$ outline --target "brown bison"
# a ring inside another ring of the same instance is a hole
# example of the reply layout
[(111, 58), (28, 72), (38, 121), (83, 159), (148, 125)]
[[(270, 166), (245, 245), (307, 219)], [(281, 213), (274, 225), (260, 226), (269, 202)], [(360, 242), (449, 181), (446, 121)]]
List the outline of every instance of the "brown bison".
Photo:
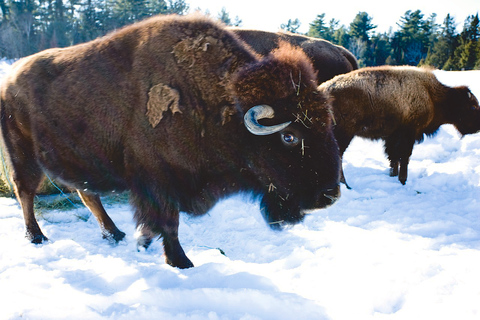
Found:
[(337, 75), (346, 73), (358, 69), (358, 64), (356, 59), (351, 52), (340, 46), (335, 45), (328, 41), (322, 39), (314, 38), (296, 34), (280, 32), (276, 33), (256, 30), (235, 28), (230, 29), (258, 53), (265, 56), (278, 47), (279, 43), (283, 41), (301, 48), (312, 61), (314, 68), (317, 72), (317, 79), (318, 83), (322, 83), (332, 78)]
[[(330, 94), (334, 98), (333, 107), (336, 124), (334, 131), (342, 156), (354, 136), (358, 136), (371, 139), (383, 139), (385, 144), (385, 151), (390, 161), (390, 176), (397, 176), (401, 183), (405, 184), (407, 177), (407, 168), (414, 144), (423, 141), (425, 135), (430, 136), (434, 135), (442, 124), (453, 124), (462, 135), (474, 133), (480, 130), (480, 108), (477, 100), (467, 87), (448, 87), (439, 82), (431, 70), (425, 68), (384, 66), (360, 69), (345, 75), (338, 76), (327, 82), (320, 85), (319, 90), (326, 94)], [(342, 180), (345, 181), (342, 170)]]
[(261, 198), (261, 210), (267, 222), (273, 227), (299, 222), (307, 210), (326, 207), (339, 197), (340, 156), (333, 132), (330, 100), (318, 91), (313, 66), (303, 52), (286, 44), (264, 58), (259, 57), (230, 31), (204, 17), (198, 16), (180, 17), (168, 16), (151, 18), (88, 43), (62, 49), (50, 49), (20, 60), (15, 65), (3, 84), (0, 94), (0, 111), (2, 136), (9, 157), (16, 194), (24, 214), (27, 238), (36, 244), (46, 240), (34, 216), (33, 201), (36, 189), (44, 173), (70, 187), (80, 190), (81, 197), (94, 214), (107, 237), (118, 240), (124, 237), (105, 212), (96, 193), (111, 190), (129, 190), (136, 223), (141, 235), (138, 243), (147, 247), (153, 237), (162, 236), (167, 264), (181, 268), (193, 267), (181, 247), (178, 237), (179, 211), (200, 215), (207, 212), (219, 198), (241, 191), (251, 192)]

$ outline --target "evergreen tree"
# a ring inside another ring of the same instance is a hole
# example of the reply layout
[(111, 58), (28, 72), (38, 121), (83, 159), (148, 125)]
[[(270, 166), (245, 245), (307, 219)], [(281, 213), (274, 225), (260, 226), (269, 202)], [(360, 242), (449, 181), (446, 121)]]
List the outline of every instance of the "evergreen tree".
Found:
[(5, 0), (0, 0), (0, 10), (1, 16), (0, 14), (1, 19), (0, 21), (5, 21), (9, 20), (10, 16), (10, 11), (8, 5), (7, 5)]
[(112, 12), (112, 24), (113, 28), (118, 28), (126, 25), (131, 24), (144, 18), (148, 16), (147, 0), (111, 0)]
[(445, 64), (444, 69), (449, 70), (470, 70), (476, 67), (476, 60), (478, 59), (479, 35), (480, 32), (478, 14), (467, 17), (462, 31), (458, 38), (458, 43), (454, 50), (453, 54)]
[(453, 56), (453, 52), (455, 48), (457, 40), (456, 41), (455, 24), (454, 18), (447, 14), (442, 26), (435, 29), (430, 40), (430, 45), (427, 56), (424, 62), (424, 64), (432, 66), (441, 69), (447, 66), (447, 61)]
[(348, 33), (348, 30), (342, 25), (334, 31), (333, 35), (333, 39), (332, 42), (343, 47), (348, 48), (348, 47), (350, 43), (350, 37)]
[(189, 7), (185, 0), (169, 0), (168, 7), (166, 12), (162, 12), (160, 13), (167, 14), (173, 14), (184, 15), (188, 13)]
[(325, 13), (324, 13), (317, 15), (317, 16), (313, 22), (309, 24), (309, 30), (306, 34), (311, 37), (321, 38), (325, 39), (325, 34), (328, 33), (329, 29), (324, 20), (325, 18)]
[(242, 21), (240, 20), (238, 16), (236, 16), (235, 21), (232, 22), (232, 21), (225, 7), (224, 6), (218, 16), (218, 19), (224, 23), (229, 26), (236, 26), (236, 27), (240, 26)]
[(457, 50), (459, 50), (459, 68), (467, 70), (471, 70), (475, 67), (477, 58), (478, 52), (480, 33), (480, 26), (478, 13), (477, 15), (468, 17), (465, 23), (464, 29), (461, 34), (461, 41), (460, 45)]
[(392, 44), (394, 51), (394, 60), (399, 64), (418, 65), (421, 60), (425, 58), (428, 52), (428, 47), (431, 27), (428, 22), (423, 19), (423, 15), (419, 9), (413, 12), (409, 10), (405, 14), (398, 25), (401, 29), (395, 33), (392, 40)]
[(391, 39), (387, 33), (383, 33), (378, 35), (374, 35), (371, 40), (372, 46), (373, 58), (370, 65), (375, 66), (388, 64), (390, 63), (389, 58), (391, 55), (391, 47), (389, 39)]
[(359, 12), (354, 19), (354, 20), (350, 25), (350, 30), (349, 35), (353, 38), (359, 39), (364, 42), (370, 42), (370, 35), (371, 31), (375, 29), (377, 26), (372, 24), (372, 18), (365, 12)]
[(370, 35), (371, 31), (377, 27), (372, 24), (372, 18), (365, 12), (361, 12), (356, 15), (354, 21), (350, 25), (349, 34), (350, 38), (350, 42), (348, 48), (356, 57), (360, 66), (369, 66), (373, 65), (374, 56), (372, 44)]
[(163, 14), (168, 13), (168, 9), (169, 7), (166, 1), (164, 0), (150, 0), (147, 2), (147, 6), (148, 14), (150, 15)]
[(298, 18), (294, 19), (296, 20), (291, 20), (290, 18), (286, 24), (281, 24), (280, 28), (288, 32), (294, 33), (298, 33), (298, 29), (300, 28), (301, 24)]
[(338, 39), (336, 39), (335, 34), (336, 32), (339, 28), (339, 20), (333, 19), (332, 18), (329, 22), (328, 30), (327, 31), (324, 35), (324, 39), (332, 42), (336, 44), (339, 44)]

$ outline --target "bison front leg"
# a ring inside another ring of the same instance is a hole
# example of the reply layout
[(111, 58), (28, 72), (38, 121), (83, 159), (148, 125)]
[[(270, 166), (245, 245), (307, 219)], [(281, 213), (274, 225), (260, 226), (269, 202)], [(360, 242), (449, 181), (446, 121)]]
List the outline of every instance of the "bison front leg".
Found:
[(395, 132), (385, 140), (385, 151), (387, 154), (390, 161), (390, 176), (398, 176), (399, 181), (404, 185), (405, 185), (407, 179), (408, 171), (408, 167), (409, 159), (412, 153), (413, 148), (415, 141), (415, 131), (403, 128)]
[(405, 137), (401, 144), (400, 151), (400, 165), (398, 178), (400, 182), (401, 182), (404, 186), (407, 180), (408, 168), (408, 167), (410, 156), (411, 156), (414, 144), (415, 143), (414, 132), (408, 132)]
[(107, 240), (112, 243), (117, 243), (125, 238), (125, 233), (121, 231), (117, 228), (115, 224), (112, 220), (108, 215), (105, 210), (98, 195), (78, 190), (76, 190), (85, 206), (92, 212), (96, 219), (102, 231), (103, 238)]
[(390, 160), (390, 175), (391, 177), (395, 177), (398, 176), (399, 172), (399, 161), (397, 160)]
[(147, 248), (155, 237), (161, 236), (163, 239), (163, 244), (165, 256), (165, 262), (170, 265), (182, 269), (194, 267), (193, 263), (189, 260), (180, 244), (178, 236), (178, 215), (176, 223), (172, 220), (171, 223), (164, 224), (160, 227), (161, 231), (157, 233), (144, 225), (139, 228), (140, 232), (139, 236), (137, 239), (137, 246), (142, 246)]
[(166, 263), (174, 267), (177, 267), (181, 269), (189, 268), (194, 267), (193, 263), (189, 260), (179, 242), (178, 235), (178, 231), (173, 232), (173, 230), (168, 232), (163, 231), (163, 242), (164, 250), (166, 258), (165, 259)]
[[(135, 213), (135, 219), (137, 222), (137, 246), (147, 248), (155, 237), (162, 237), (166, 263), (174, 267), (177, 267), (181, 269), (194, 267), (193, 263), (189, 260), (180, 244), (178, 236), (179, 216), (178, 210), (165, 208), (161, 214), (156, 210), (149, 208), (144, 202), (139, 204)], [(133, 203), (138, 203), (139, 198), (133, 197)]]

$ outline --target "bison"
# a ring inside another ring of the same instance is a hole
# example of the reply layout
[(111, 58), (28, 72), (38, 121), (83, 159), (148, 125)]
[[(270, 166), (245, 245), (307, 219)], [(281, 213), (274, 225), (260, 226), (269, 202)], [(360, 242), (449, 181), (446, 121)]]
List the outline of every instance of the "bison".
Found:
[[(449, 87), (439, 82), (431, 70), (426, 68), (381, 66), (360, 69), (344, 75), (340, 75), (320, 85), (319, 90), (334, 97), (333, 106), (335, 122), (334, 131), (342, 156), (354, 136), (358, 136), (370, 139), (380, 139), (384, 140), (385, 151), (390, 162), (390, 176), (398, 176), (400, 183), (405, 184), (407, 179), (407, 168), (412, 151), (415, 142), (422, 142), (425, 136), (433, 136), (442, 124), (453, 124), (462, 135), (474, 133), (480, 130), (480, 109), (478, 101), (466, 86)], [(346, 182), (342, 172), (342, 182)]]
[(231, 28), (231, 30), (258, 53), (265, 56), (278, 47), (280, 42), (287, 42), (293, 45), (301, 48), (312, 61), (314, 67), (317, 72), (317, 80), (319, 84), (324, 82), (332, 78), (337, 75), (346, 73), (358, 69), (358, 64), (356, 59), (352, 53), (343, 47), (335, 45), (328, 41), (321, 39), (296, 34), (280, 32), (276, 33), (249, 29), (235, 28)]
[(221, 198), (237, 192), (250, 192), (261, 199), (261, 211), (266, 221), (274, 228), (301, 221), (308, 210), (330, 206), (339, 196), (340, 157), (333, 133), (330, 99), (318, 91), (314, 70), (310, 61), (302, 51), (285, 44), (265, 57), (258, 56), (232, 32), (206, 17), (196, 15), (187, 17), (157, 16), (132, 25), (90, 42), (66, 48), (50, 49), (19, 60), (5, 79), (0, 92), (0, 123), (4, 146), (10, 163), (15, 192), (23, 211), (27, 238), (34, 243), (47, 241), (34, 216), (33, 199), (42, 175), (46, 174), (67, 186), (78, 190), (85, 204), (92, 210), (106, 236), (118, 241), (124, 235), (109, 218), (102, 206), (97, 193), (113, 190), (128, 190), (136, 224), (140, 234), (138, 244), (147, 246), (154, 237), (162, 237), (166, 263), (179, 268), (193, 267), (178, 240), (179, 211), (203, 215)]

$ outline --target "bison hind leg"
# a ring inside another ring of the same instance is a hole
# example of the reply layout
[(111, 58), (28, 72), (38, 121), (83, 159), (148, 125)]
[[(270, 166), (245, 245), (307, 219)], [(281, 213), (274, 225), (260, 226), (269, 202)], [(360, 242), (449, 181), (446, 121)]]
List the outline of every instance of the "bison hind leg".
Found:
[(4, 145), (7, 157), (10, 161), (11, 167), (11, 175), (14, 187), (14, 191), (22, 209), (23, 213), (26, 230), (26, 238), (37, 245), (48, 240), (43, 234), (35, 217), (34, 210), (34, 198), (38, 187), (43, 177), (43, 171), (36, 159), (33, 144), (31, 137), (25, 136), (23, 131), (29, 131), (27, 127), (15, 121), (15, 117), (7, 117), (4, 112), (7, 108), (7, 104), (3, 105), (6, 102), (2, 101), (1, 116), (0, 115)]
[(139, 252), (141, 248), (148, 249), (151, 244), (152, 243), (154, 238), (159, 237), (160, 237), (160, 235), (153, 232), (146, 226), (146, 225), (142, 224), (138, 226), (137, 225), (137, 230), (135, 234), (135, 237), (137, 241), (137, 249)]
[[(33, 243), (38, 244), (42, 243), (48, 240), (43, 234), (35, 217), (34, 210), (34, 198), (36, 194), (36, 190), (40, 184), (43, 177), (43, 173), (42, 170), (33, 157), (28, 157), (33, 154), (28, 143), (13, 149), (10, 153), (10, 157), (12, 165), (12, 175), (14, 187), (14, 191), (22, 209), (26, 230), (26, 238)], [(24, 152), (16, 152), (21, 149)]]
[(125, 238), (125, 233), (118, 229), (113, 221), (108, 215), (105, 210), (101, 202), (100, 197), (96, 194), (86, 192), (78, 190), (76, 190), (85, 206), (90, 210), (95, 217), (102, 231), (103, 238), (113, 244), (116, 244)]
[(31, 242), (35, 244), (40, 244), (49, 240), (42, 232), (35, 217), (34, 210), (34, 199), (36, 192), (36, 190), (40, 183), (42, 175), (39, 168), (34, 170), (28, 176), (24, 174), (30, 170), (23, 171), (20, 173), (14, 171), (13, 178), (15, 189), (15, 193), (23, 212), (26, 231), (25, 237)]

